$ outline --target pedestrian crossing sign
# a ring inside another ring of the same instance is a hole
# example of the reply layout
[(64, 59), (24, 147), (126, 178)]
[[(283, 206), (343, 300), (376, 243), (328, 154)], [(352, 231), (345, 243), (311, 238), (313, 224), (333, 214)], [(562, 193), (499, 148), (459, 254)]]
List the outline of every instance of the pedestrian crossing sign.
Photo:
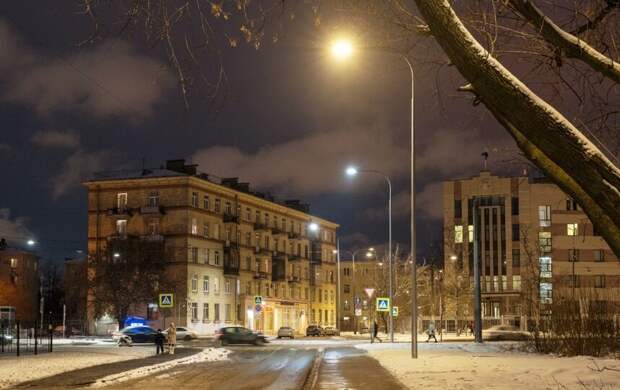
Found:
[(398, 306), (393, 306), (392, 309), (392, 316), (394, 317), (398, 317)]
[(159, 307), (164, 308), (170, 308), (174, 306), (174, 302), (173, 293), (161, 293), (163, 294), (159, 294)]
[(389, 312), (390, 310), (390, 299), (387, 297), (378, 297), (376, 301), (376, 311), (381, 312)]
[(254, 301), (255, 305), (262, 305), (263, 301), (263, 300), (262, 296), (254, 296)]

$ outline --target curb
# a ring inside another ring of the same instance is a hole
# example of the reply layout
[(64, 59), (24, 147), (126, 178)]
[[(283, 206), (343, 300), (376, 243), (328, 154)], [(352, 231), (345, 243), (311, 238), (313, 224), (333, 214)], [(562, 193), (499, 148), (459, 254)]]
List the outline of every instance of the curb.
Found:
[(312, 390), (316, 385), (318, 378), (319, 371), (321, 362), (323, 358), (324, 352), (323, 348), (319, 348), (313, 364), (306, 377), (302, 386), (302, 390)]

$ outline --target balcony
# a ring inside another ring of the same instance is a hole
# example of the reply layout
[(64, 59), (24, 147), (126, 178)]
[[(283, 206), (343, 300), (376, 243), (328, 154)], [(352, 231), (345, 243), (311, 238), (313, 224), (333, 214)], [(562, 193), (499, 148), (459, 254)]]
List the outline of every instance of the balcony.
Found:
[(226, 213), (226, 211), (223, 215), (223, 222), (226, 223), (239, 223), (239, 217), (236, 215), (230, 213)]
[(143, 206), (141, 207), (140, 208), (140, 214), (147, 215), (158, 214), (163, 215), (165, 214), (164, 209), (162, 206)]
[(288, 278), (288, 282), (291, 283), (301, 283), (301, 277), (297, 276), (289, 276)]
[(287, 233), (283, 230), (277, 227), (275, 227), (271, 229), (272, 233), (272, 235), (287, 235)]
[(275, 251), (274, 250), (273, 255), (274, 260), (280, 261), (284, 261), (286, 256), (285, 252), (279, 251)]
[(114, 208), (110, 208), (106, 211), (109, 216), (114, 216), (123, 218), (124, 217), (128, 217), (132, 215), (132, 211), (130, 208), (126, 207), (120, 207), (122, 208), (116, 207), (112, 207)]
[(285, 275), (284, 271), (280, 272), (276, 272), (275, 269), (273, 274), (272, 272), (272, 281), (276, 282), (277, 281), (286, 281), (287, 279), (286, 275)]
[(256, 271), (254, 274), (254, 279), (258, 279), (265, 280), (269, 278), (269, 274), (267, 272), (261, 271)]
[(296, 254), (292, 254), (288, 256), (288, 261), (292, 262), (301, 261), (302, 259), (302, 257)]
[(288, 238), (291, 239), (300, 239), (301, 237), (302, 236), (298, 233), (294, 232), (290, 231), (292, 232), (288, 232)]
[(141, 236), (141, 238), (143, 241), (152, 242), (163, 242), (164, 240), (164, 236), (160, 234), (149, 234)]
[(269, 231), (270, 229), (266, 224), (259, 222), (255, 222), (254, 225), (254, 230), (257, 231)]
[(238, 276), (239, 274), (239, 265), (237, 264), (235, 265), (234, 263), (230, 264), (225, 261), (224, 263), (223, 272), (224, 270), (224, 275), (229, 275)]

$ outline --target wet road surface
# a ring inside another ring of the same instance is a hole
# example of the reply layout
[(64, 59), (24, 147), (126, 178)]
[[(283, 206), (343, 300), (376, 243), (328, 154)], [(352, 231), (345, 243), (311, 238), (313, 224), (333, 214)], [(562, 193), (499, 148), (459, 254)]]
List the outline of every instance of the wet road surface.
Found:
[[(317, 345), (282, 345), (272, 344), (264, 347), (248, 346), (231, 346), (226, 348), (232, 351), (228, 361), (204, 362), (177, 366), (166, 370), (153, 373), (145, 377), (112, 384), (100, 388), (119, 390), (154, 390), (163, 389), (168, 390), (195, 389), (242, 390), (264, 389), (277, 390), (300, 389), (306, 390), (347, 389), (403, 389), (399, 382), (374, 359), (367, 356), (365, 352), (351, 346)], [(23, 387), (38, 389), (65, 389), (85, 388), (97, 379), (110, 374), (115, 365), (128, 365), (127, 369), (132, 369), (130, 361), (75, 371), (35, 382)], [(154, 357), (149, 359), (161, 359), (164, 357)]]

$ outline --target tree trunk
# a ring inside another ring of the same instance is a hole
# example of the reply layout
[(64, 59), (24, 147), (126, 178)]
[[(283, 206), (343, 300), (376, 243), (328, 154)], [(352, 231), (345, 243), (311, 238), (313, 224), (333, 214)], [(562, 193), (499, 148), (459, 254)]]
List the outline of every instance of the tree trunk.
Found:
[(579, 203), (616, 255), (620, 258), (620, 170), (574, 126), (556, 110), (540, 98), (505, 68), (482, 47), (465, 27), (446, 0), (416, 0), (417, 6), (428, 24), (432, 34), (455, 66), (471, 84), (462, 89), (475, 93), (496, 118), (510, 133), (526, 156), (541, 169), (564, 191)]

